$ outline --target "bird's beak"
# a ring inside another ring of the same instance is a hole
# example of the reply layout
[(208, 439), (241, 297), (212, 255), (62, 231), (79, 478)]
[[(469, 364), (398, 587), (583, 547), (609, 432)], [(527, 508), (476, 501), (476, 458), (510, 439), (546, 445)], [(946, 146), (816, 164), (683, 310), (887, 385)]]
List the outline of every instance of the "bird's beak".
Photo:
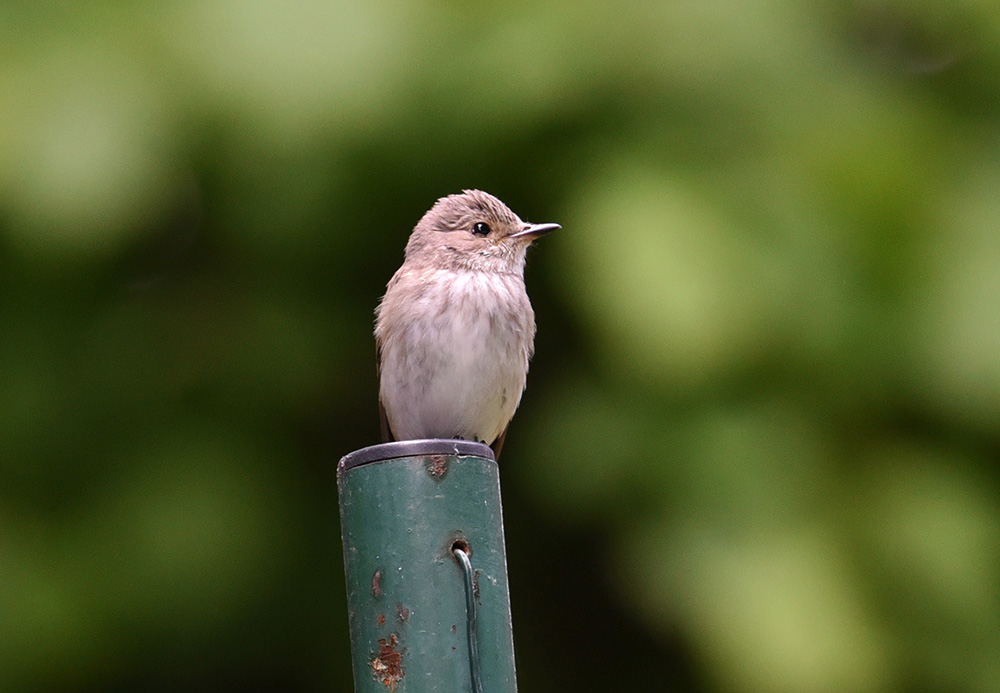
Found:
[(516, 239), (525, 238), (531, 240), (535, 239), (561, 228), (560, 224), (552, 223), (545, 223), (541, 224), (526, 224), (522, 230), (511, 235), (510, 238)]

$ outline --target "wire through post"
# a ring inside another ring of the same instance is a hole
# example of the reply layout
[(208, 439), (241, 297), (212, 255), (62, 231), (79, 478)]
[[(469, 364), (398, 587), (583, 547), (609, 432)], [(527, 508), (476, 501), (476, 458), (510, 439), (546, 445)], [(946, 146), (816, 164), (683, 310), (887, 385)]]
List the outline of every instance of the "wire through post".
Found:
[(478, 648), (477, 625), (477, 606), (475, 592), (475, 579), (474, 572), (470, 557), (466, 549), (456, 545), (452, 551), (462, 569), (465, 587), (467, 619), (467, 634), (468, 650), (473, 693), (483, 693), (482, 676)]

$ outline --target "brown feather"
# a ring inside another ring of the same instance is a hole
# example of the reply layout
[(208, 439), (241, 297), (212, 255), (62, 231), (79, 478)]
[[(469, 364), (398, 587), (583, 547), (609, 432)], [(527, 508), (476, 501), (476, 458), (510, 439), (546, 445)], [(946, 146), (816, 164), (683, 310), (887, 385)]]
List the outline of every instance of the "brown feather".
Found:
[[(391, 442), (395, 440), (390, 428), (385, 408), (381, 400), (380, 394), (378, 404), (382, 442)], [(376, 376), (377, 384), (381, 383), (381, 345), (376, 341)]]
[(500, 434), (497, 438), (490, 446), (493, 451), (495, 459), (499, 461), (500, 452), (505, 440), (506, 435), (509, 428), (509, 424)]

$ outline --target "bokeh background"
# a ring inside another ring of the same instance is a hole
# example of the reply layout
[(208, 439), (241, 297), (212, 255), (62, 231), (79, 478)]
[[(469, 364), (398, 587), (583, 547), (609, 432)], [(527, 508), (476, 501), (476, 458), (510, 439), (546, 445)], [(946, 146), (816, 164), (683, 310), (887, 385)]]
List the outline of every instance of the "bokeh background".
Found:
[(999, 691), (1000, 673), (1000, 10), (993, 0), (690, 0), (647, 2), (236, 0), (92, 1), (4, 0), (0, 5), (0, 691), (352, 690), (334, 469), (340, 455), (378, 441), (372, 312), (416, 219), (440, 196), (474, 186), (497, 194), (525, 219), (564, 224), (531, 251), (526, 277), (540, 323), (536, 359), (501, 462), (520, 686), (524, 691)]

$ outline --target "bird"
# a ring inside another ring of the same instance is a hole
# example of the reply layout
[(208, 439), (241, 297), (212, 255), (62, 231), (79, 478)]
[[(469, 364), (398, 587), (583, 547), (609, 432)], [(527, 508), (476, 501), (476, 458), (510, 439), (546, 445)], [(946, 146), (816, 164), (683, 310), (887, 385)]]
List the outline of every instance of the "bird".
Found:
[(406, 245), (404, 261), (391, 278), (376, 309), (375, 327), (381, 432), (384, 441), (442, 438), (476, 441), (489, 445), (498, 460), (509, 424), (524, 392), (536, 331), (535, 317), (523, 279), (527, 249), (533, 241), (561, 227), (554, 223), (533, 224), (524, 222), (495, 196), (476, 189), (439, 198), (416, 224)]

